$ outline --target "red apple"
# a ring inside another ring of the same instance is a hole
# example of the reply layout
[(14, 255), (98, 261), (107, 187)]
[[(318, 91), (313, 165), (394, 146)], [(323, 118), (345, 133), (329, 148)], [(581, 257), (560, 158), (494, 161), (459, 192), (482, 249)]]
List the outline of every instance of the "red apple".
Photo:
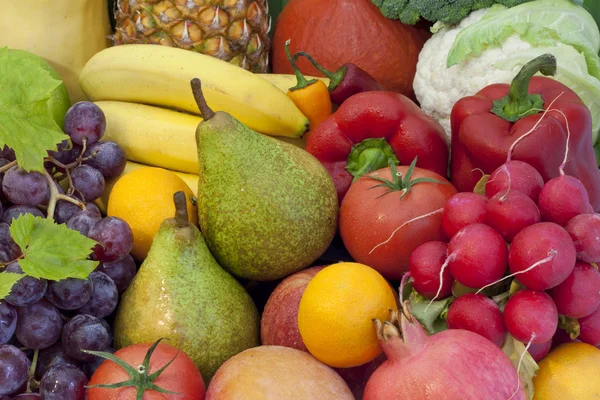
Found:
[(289, 276), (280, 283), (271, 294), (266, 304), (262, 315), (261, 324), (261, 340), (263, 345), (278, 345), (293, 348), (304, 351), (308, 351), (303, 342), (299, 332), (297, 319), (299, 304), (302, 296), (309, 282), (324, 266), (315, 266), (298, 272)]

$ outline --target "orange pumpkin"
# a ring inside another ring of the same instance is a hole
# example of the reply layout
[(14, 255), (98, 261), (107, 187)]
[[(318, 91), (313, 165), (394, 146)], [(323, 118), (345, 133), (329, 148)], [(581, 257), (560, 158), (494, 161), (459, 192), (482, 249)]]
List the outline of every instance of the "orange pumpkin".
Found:
[[(285, 55), (284, 46), (286, 40), (291, 39), (290, 49), (292, 54), (298, 51), (305, 51), (315, 57), (319, 63), (329, 70), (335, 70), (345, 63), (351, 62), (368, 72), (382, 84), (386, 90), (395, 91), (414, 98), (412, 85), (419, 53), (424, 43), (431, 36), (426, 26), (409, 26), (383, 16), (377, 7), (368, 0), (291, 0), (284, 8), (277, 21), (274, 34), (272, 50), (272, 59), (273, 73), (293, 74), (291, 66)], [(306, 59), (300, 58), (298, 65), (304, 74), (322, 76)]]

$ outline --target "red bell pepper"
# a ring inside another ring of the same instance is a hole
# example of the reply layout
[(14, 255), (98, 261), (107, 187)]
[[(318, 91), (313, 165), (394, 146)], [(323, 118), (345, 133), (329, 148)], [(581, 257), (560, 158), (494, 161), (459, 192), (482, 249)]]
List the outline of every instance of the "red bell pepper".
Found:
[[(483, 174), (489, 174), (506, 162), (509, 149), (514, 142), (525, 135), (516, 145), (511, 155), (511, 159), (527, 162), (537, 169), (546, 181), (559, 175), (559, 167), (562, 163), (565, 155), (568, 132), (570, 130), (568, 160), (563, 172), (579, 179), (587, 189), (592, 207), (597, 213), (600, 209), (600, 172), (597, 168), (592, 140), (592, 122), (590, 112), (575, 92), (559, 82), (548, 77), (532, 76), (539, 71), (545, 75), (553, 75), (556, 70), (556, 59), (547, 53), (535, 59), (525, 65), (511, 84), (494, 84), (483, 89), (473, 96), (465, 97), (456, 103), (451, 114), (452, 144), (451, 149), (451, 181), (459, 191), (472, 191)], [(535, 130), (527, 134), (539, 122)], [(541, 111), (549, 109), (545, 114)]]
[(407, 166), (418, 156), (416, 166), (433, 171), (443, 176), (447, 176), (448, 160), (448, 146), (445, 139), (444, 130), (438, 122), (421, 111), (417, 105), (405, 96), (394, 92), (373, 91), (356, 94), (344, 102), (337, 111), (310, 132), (306, 145), (306, 150), (321, 161), (331, 176), (336, 187), (339, 201), (343, 199), (352, 182), (366, 173), (389, 166), (391, 161)]

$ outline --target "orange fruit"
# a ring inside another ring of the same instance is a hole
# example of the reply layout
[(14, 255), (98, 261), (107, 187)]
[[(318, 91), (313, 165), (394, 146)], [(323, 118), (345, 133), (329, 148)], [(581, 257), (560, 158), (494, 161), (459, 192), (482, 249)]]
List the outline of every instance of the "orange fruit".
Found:
[(600, 349), (588, 344), (576, 342), (562, 344), (552, 351), (538, 364), (540, 368), (533, 380), (534, 388), (534, 400), (600, 400)]
[(132, 230), (134, 238), (132, 256), (141, 262), (145, 258), (152, 244), (153, 239), (158, 231), (161, 224), (165, 219), (174, 217), (175, 211), (173, 196), (177, 191), (183, 191), (188, 199), (188, 217), (192, 223), (197, 224), (197, 211), (191, 200), (193, 194), (188, 185), (178, 176), (173, 172), (165, 169), (152, 167), (141, 167), (121, 176), (117, 181), (110, 192), (107, 209), (107, 215), (121, 218), (127, 222)]
[(304, 343), (311, 354), (320, 361), (332, 367), (346, 368), (362, 365), (375, 358), (382, 353), (372, 319), (384, 320), (388, 318), (390, 309), (397, 310), (396, 296), (388, 282), (375, 270), (365, 265), (357, 263), (338, 263), (325, 268), (316, 274), (306, 287), (301, 299), (298, 312), (298, 325), (300, 334)]

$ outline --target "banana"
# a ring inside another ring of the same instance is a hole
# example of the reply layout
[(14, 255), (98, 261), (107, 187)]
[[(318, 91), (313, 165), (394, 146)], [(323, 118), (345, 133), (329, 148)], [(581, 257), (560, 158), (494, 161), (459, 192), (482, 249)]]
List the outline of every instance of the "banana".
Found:
[[(94, 202), (100, 209), (103, 214), (106, 214), (108, 203), (109, 196), (112, 189), (120, 177), (136, 169), (148, 166), (145, 165), (128, 161), (125, 168), (124, 172), (118, 177), (112, 179), (106, 182), (105, 189), (103, 195)], [(190, 188), (195, 195), (197, 193), (198, 183), (198, 174), (193, 174), (183, 173), (175, 171), (172, 171), (184, 181)]]
[(210, 107), (217, 111), (226, 111), (251, 128), (268, 135), (290, 137), (301, 137), (308, 128), (308, 120), (285, 94), (267, 81), (254, 74), (234, 65), (216, 58), (191, 51), (164, 46), (139, 44), (113, 46), (96, 54), (87, 62), (80, 75), (80, 86), (91, 101), (119, 101), (148, 104), (177, 109), (199, 115), (190, 86), (190, 79), (199, 78), (202, 82), (204, 95)]
[[(291, 74), (262, 74), (256, 74), (265, 80), (266, 80), (281, 90), (282, 92), (287, 93), (290, 87), (294, 87), (297, 83), (297, 79), (295, 75)], [(308, 80), (317, 79), (322, 81), (328, 86), (330, 82), (329, 78), (309, 76), (304, 76)]]
[(103, 139), (116, 142), (124, 150), (128, 160), (181, 172), (198, 173), (198, 166), (195, 133), (198, 123), (203, 122), (201, 118), (193, 115), (142, 104), (113, 101), (98, 101), (94, 103), (101, 108), (106, 117), (106, 129)]

